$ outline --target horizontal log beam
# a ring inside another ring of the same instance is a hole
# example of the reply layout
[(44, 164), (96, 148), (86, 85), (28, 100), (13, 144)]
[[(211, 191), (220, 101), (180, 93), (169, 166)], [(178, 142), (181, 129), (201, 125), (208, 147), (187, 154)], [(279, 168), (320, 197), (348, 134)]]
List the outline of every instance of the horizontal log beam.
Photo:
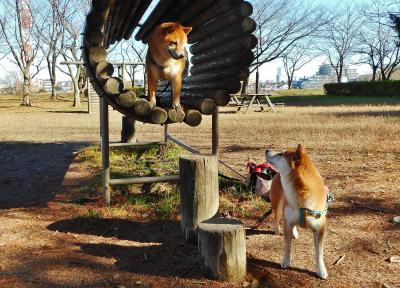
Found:
[(131, 15), (129, 23), (125, 27), (122, 31), (121, 30), (123, 39), (128, 40), (130, 39), (140, 20), (148, 8), (152, 1), (153, 0), (138, 0), (139, 2), (139, 6), (135, 12), (131, 12), (130, 16)]
[(236, 23), (241, 19), (247, 17), (251, 15), (253, 11), (252, 5), (248, 2), (244, 2), (237, 7), (236, 7), (218, 16), (218, 19), (223, 19), (223, 21), (213, 21), (204, 26), (198, 27), (188, 35), (188, 43), (191, 44), (198, 42), (203, 39), (209, 36), (226, 27), (230, 26), (235, 23)]
[[(219, 106), (224, 106), (228, 104), (230, 100), (230, 93), (223, 89), (219, 89), (221, 90), (200, 90), (182, 91), (181, 94), (181, 101), (185, 101), (191, 99), (206, 99), (208, 98), (214, 100), (218, 107)], [(166, 97), (171, 97), (171, 91), (166, 91), (158, 95), (159, 99)]]
[(220, 69), (215, 70), (212, 72), (205, 72), (200, 74), (192, 75), (191, 75), (183, 80), (184, 85), (192, 83), (201, 83), (223, 79), (231, 77), (237, 77), (242, 81), (248, 78), (248, 77), (250, 73), (248, 68), (244, 68), (243, 66), (234, 66), (232, 67), (224, 67)]
[(238, 22), (210, 35), (202, 41), (195, 44), (190, 47), (190, 52), (195, 55), (200, 53), (206, 50), (214, 47), (220, 44), (223, 44), (230, 41), (235, 38), (247, 34), (251, 34), (256, 28), (256, 23), (252, 18), (247, 17)]
[(143, 177), (133, 177), (129, 178), (111, 179), (110, 180), (109, 184), (112, 185), (116, 185), (137, 184), (155, 183), (166, 182), (175, 182), (179, 181), (179, 175), (173, 175), (169, 176), (163, 176)]
[(184, 9), (186, 10), (182, 12), (179, 21), (181, 23), (185, 25), (189, 25), (190, 21), (215, 2), (214, 0), (203, 0), (199, 1), (192, 1), (190, 5)]
[(251, 50), (256, 46), (258, 41), (256, 37), (251, 34), (227, 41), (227, 42), (211, 48), (200, 54), (193, 55), (190, 60), (192, 64), (200, 64), (214, 58), (223, 56), (227, 54), (230, 54), (236, 51), (241, 50)]
[(243, 1), (241, 0), (221, 0), (217, 1), (213, 1), (216, 3), (214, 3), (193, 19), (189, 20), (187, 24), (193, 27), (198, 27), (212, 20), (217, 16), (227, 11), (232, 8), (232, 5), (235, 5)]
[(224, 67), (239, 66), (247, 67), (254, 59), (254, 53), (249, 50), (244, 50), (246, 51), (241, 51), (210, 60), (204, 63), (195, 65), (191, 67), (190, 71), (192, 75), (200, 74), (204, 74), (205, 71), (213, 71), (216, 69)]
[(145, 38), (150, 34), (154, 27), (162, 22), (162, 17), (165, 12), (166, 11), (172, 8), (171, 6), (173, 5), (175, 1), (173, 0), (160, 0), (145, 22), (139, 30), (135, 36), (135, 40), (140, 41), (141, 39), (144, 43), (145, 42)]

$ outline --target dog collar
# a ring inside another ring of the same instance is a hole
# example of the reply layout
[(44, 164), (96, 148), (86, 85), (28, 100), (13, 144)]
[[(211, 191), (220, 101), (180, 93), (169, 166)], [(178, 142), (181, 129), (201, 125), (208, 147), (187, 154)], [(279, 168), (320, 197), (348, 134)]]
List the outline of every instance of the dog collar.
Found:
[(310, 216), (315, 218), (318, 219), (326, 215), (328, 211), (328, 206), (326, 206), (326, 209), (322, 211), (318, 210), (313, 210), (306, 208), (300, 208), (300, 213), (298, 222), (300, 226), (300, 227), (304, 228), (306, 224), (306, 220), (305, 222), (307, 216)]

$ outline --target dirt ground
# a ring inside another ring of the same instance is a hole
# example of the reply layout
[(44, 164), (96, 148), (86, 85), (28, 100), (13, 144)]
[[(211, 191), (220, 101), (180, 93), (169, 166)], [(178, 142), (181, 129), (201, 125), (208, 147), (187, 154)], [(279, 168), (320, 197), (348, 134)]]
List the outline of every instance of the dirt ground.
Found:
[[(175, 221), (146, 222), (114, 218), (100, 219), (98, 223), (83, 223), (73, 219), (88, 207), (72, 202), (78, 190), (91, 176), (75, 159), (76, 151), (99, 140), (98, 114), (86, 114), (84, 107), (77, 112), (66, 99), (51, 103), (38, 97), (33, 99), (34, 108), (18, 107), (18, 100), (0, 95), (0, 287), (242, 287), (242, 284), (235, 285), (210, 281), (202, 278), (196, 259), (197, 253), (195, 248), (184, 243), (180, 233), (179, 223)], [(302, 143), (315, 161), (336, 199), (328, 213), (328, 233), (325, 248), (325, 261), (329, 275), (328, 281), (316, 278), (313, 246), (310, 231), (299, 230), (300, 238), (293, 243), (293, 268), (281, 270), (279, 265), (283, 252), (283, 237), (273, 235), (269, 219), (257, 230), (247, 230), (248, 280), (258, 279), (260, 287), (400, 287), (400, 263), (390, 263), (389, 258), (400, 254), (400, 225), (390, 220), (400, 214), (400, 168), (400, 127), (399, 123), (400, 105), (359, 105), (350, 107), (340, 106), (314, 107), (283, 107), (275, 114), (269, 112), (242, 114), (229, 107), (221, 110), (220, 141), (221, 159), (244, 175), (247, 157), (252, 156), (259, 162), (263, 161), (265, 147), (283, 149)], [(172, 133), (202, 151), (210, 151), (211, 117), (205, 117), (199, 128), (191, 128), (183, 123), (171, 126)], [(139, 140), (154, 140), (162, 138), (162, 127), (146, 124), (138, 124)], [(110, 114), (111, 140), (119, 141), (121, 116), (113, 110)], [(242, 218), (247, 226), (252, 225)]]

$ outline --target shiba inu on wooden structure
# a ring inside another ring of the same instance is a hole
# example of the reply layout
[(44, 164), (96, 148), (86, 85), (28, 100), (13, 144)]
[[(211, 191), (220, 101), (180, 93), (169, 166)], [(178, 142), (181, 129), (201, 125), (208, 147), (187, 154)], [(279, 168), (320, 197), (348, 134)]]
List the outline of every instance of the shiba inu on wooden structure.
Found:
[(185, 46), (187, 42), (187, 34), (193, 29), (190, 27), (184, 27), (177, 23), (171, 22), (167, 22), (155, 27), (149, 38), (149, 47), (146, 59), (146, 63), (148, 74), (148, 97), (150, 102), (154, 105), (156, 104), (157, 80), (170, 80), (172, 84), (172, 102), (173, 108), (177, 109), (180, 108), (180, 96), (183, 76), (187, 63), (187, 52)]
[(323, 279), (328, 277), (323, 258), (323, 248), (325, 232), (327, 205), (327, 193), (325, 188), (323, 179), (301, 145), (298, 145), (297, 149), (291, 149), (281, 152), (277, 152), (270, 150), (266, 150), (266, 160), (280, 172), (273, 177), (270, 192), (270, 196), (272, 208), (274, 216), (274, 226), (276, 234), (280, 234), (280, 229), (279, 222), (282, 214), (284, 219), (284, 235), (285, 247), (283, 260), (281, 265), (283, 269), (291, 266), (291, 244), (292, 238), (298, 238), (296, 227), (308, 228), (313, 232), (316, 257), (317, 275)]

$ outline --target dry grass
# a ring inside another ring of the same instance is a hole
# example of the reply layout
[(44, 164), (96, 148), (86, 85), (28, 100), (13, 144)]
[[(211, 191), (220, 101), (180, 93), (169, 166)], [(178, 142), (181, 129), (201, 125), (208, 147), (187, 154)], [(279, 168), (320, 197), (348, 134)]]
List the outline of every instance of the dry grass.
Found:
[[(382, 283), (400, 287), (400, 265), (386, 262), (388, 257), (400, 254), (399, 226), (389, 220), (400, 212), (399, 192), (400, 162), (400, 100), (394, 98), (389, 101), (376, 99), (372, 103), (363, 99), (348, 100), (351, 105), (344, 105), (347, 99), (340, 99), (340, 105), (318, 106), (327, 103), (314, 98), (311, 107), (304, 97), (301, 106), (278, 108), (278, 113), (234, 113), (234, 108), (222, 108), (220, 116), (220, 158), (244, 175), (247, 157), (251, 155), (259, 162), (263, 161), (265, 148), (285, 149), (301, 143), (306, 147), (337, 199), (329, 211), (328, 234), (325, 251), (326, 264), (331, 277), (323, 283), (308, 272), (314, 270), (312, 240), (308, 232), (300, 231), (300, 239), (294, 242), (293, 251), (295, 269), (281, 271), (277, 264), (282, 256), (282, 238), (267, 233), (271, 230), (266, 222), (264, 229), (248, 236), (247, 248), (249, 263), (257, 269), (267, 287), (381, 287)], [(39, 107), (18, 107), (19, 102), (0, 95), (0, 119), (1, 127), (0, 142), (26, 141), (31, 142), (92, 142), (98, 140), (98, 114), (72, 113), (71, 102), (60, 101), (55, 104), (38, 98), (32, 102)], [(210, 133), (211, 117), (204, 117), (202, 125), (196, 128), (191, 128), (184, 124), (171, 125), (170, 132), (197, 148), (209, 153), (211, 145)], [(139, 140), (162, 139), (162, 126), (138, 124)], [(110, 112), (110, 133), (113, 140), (119, 140), (121, 116), (118, 112)], [(249, 208), (236, 199), (233, 216), (251, 219), (245, 224), (252, 224), (251, 216), (246, 214)], [(339, 265), (333, 264), (343, 253), (347, 258)], [(119, 211), (114, 211), (109, 215), (118, 215)], [(222, 200), (222, 205), (233, 203)], [(147, 199), (135, 199), (138, 203)], [(229, 172), (221, 165), (223, 172)], [(97, 218), (97, 214), (88, 216)], [(223, 197), (229, 198), (233, 193)]]

